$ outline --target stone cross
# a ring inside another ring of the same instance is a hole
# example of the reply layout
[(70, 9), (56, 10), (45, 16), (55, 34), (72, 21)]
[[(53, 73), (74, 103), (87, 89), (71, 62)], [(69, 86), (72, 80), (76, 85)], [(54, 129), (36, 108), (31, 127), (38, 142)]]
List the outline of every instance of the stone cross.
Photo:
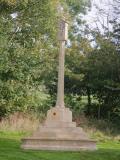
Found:
[(58, 83), (57, 94), (57, 98), (56, 107), (60, 107), (63, 108), (64, 106), (64, 69), (65, 53), (65, 42), (67, 41), (68, 35), (68, 23), (63, 19), (61, 19), (59, 23), (59, 26), (58, 39), (60, 43), (60, 47), (59, 60), (58, 76)]
[(25, 149), (40, 150), (52, 150), (71, 151), (90, 150), (95, 150), (96, 148), (96, 141), (89, 139), (85, 132), (80, 127), (76, 127), (76, 123), (72, 121), (72, 113), (69, 108), (65, 107), (64, 104), (64, 69), (65, 49), (65, 43), (67, 39), (67, 24), (64, 20), (60, 20), (60, 28), (58, 36), (58, 39), (60, 43), (59, 63), (58, 78), (58, 82), (57, 99), (56, 106), (47, 111), (47, 116), (46, 120), (43, 125), (40, 126), (37, 132), (34, 133), (32, 137), (29, 137), (22, 139), (22, 145), (21, 147)]

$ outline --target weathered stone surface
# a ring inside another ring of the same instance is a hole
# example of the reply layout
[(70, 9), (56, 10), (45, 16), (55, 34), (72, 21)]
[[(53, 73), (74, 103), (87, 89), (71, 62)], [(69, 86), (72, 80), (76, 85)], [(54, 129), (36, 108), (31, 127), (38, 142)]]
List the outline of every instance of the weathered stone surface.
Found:
[(23, 140), (24, 142), (22, 146), (22, 148), (26, 149), (39, 150), (51, 150), (68, 151), (72, 151), (89, 150), (95, 150), (96, 148), (96, 143), (95, 141), (75, 139), (70, 139), (72, 140), (68, 139), (42, 139), (35, 137), (37, 138), (33, 138), (29, 139), (31, 138), (25, 139)]
[(71, 124), (72, 120), (72, 112), (68, 109), (70, 108), (60, 107), (53, 107), (52, 109), (48, 110), (47, 114), (47, 118), (45, 124), (49, 123), (60, 122), (64, 122), (62, 123), (66, 122), (69, 123), (70, 122)]
[(78, 127), (76, 127), (76, 123), (74, 122), (72, 122), (72, 112), (67, 108), (53, 107), (55, 108), (50, 109), (47, 114), (47, 118), (45, 122), (32, 136), (33, 137), (30, 137), (22, 139), (22, 148), (26, 149), (49, 150), (61, 150), (72, 151), (87, 150), (92, 150), (96, 149), (96, 143), (94, 140), (90, 140), (82, 128)]

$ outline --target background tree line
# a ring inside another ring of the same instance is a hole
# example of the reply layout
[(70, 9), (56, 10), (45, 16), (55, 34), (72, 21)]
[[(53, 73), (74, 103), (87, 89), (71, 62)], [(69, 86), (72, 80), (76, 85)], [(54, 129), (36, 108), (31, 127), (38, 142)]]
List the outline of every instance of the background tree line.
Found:
[[(19, 1), (13, 0), (2, 0), (0, 3), (0, 118), (17, 111), (24, 112), (45, 113), (48, 109), (50, 107), (55, 105), (57, 82), (57, 71), (58, 59), (59, 45), (56, 38), (58, 20), (59, 16), (58, 11), (58, 5), (61, 4), (64, 9), (64, 13), (70, 23), (69, 34), (69, 39), (70, 43), (66, 45), (65, 81), (65, 99), (66, 105), (72, 109), (75, 116), (84, 112), (87, 116), (106, 119), (119, 122), (120, 118), (120, 56), (119, 51), (120, 43), (120, 25), (118, 17), (119, 13), (119, 0), (113, 7), (112, 12), (116, 15), (108, 22), (113, 26), (113, 30), (111, 31), (106, 27), (102, 27), (106, 30), (103, 35), (97, 30), (91, 30), (82, 19), (82, 14), (86, 14), (91, 5), (88, 0), (66, 0), (68, 1), (60, 0), (23, 0)], [(92, 38), (94, 42), (94, 46), (91, 45), (92, 41), (88, 39), (91, 34)], [(82, 100), (85, 96), (85, 105)]]

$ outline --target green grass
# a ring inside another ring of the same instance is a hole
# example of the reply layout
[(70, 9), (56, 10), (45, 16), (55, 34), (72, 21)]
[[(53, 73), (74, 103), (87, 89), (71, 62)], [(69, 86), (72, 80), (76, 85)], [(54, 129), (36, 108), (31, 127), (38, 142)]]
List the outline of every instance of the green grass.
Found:
[(61, 152), (39, 151), (26, 151), (21, 149), (20, 146), (21, 142), (20, 139), (28, 134), (21, 132), (2, 132), (1, 130), (0, 135), (0, 160), (120, 160), (120, 142), (116, 141), (109, 141), (102, 143), (98, 143), (98, 149), (99, 150), (90, 152), (90, 151), (72, 152)]

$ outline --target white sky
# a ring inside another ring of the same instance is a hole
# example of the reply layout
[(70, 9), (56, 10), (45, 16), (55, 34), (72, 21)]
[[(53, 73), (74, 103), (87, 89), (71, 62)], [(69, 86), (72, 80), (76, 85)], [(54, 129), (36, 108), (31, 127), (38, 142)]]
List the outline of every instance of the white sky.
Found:
[(11, 15), (13, 19), (16, 18), (18, 14), (17, 13), (17, 12), (13, 13)]
[[(87, 23), (90, 27), (90, 28), (94, 29), (97, 25), (98, 26), (102, 33), (102, 28), (103, 28), (101, 24), (104, 24), (104, 26), (108, 26), (111, 31), (112, 29), (112, 27), (109, 23), (108, 25), (108, 20), (111, 20), (113, 17), (114, 16), (112, 10), (113, 9), (112, 6), (114, 4), (114, 0), (92, 0), (92, 7), (90, 12), (87, 12), (89, 13), (82, 18), (85, 19)], [(99, 12), (97, 8), (101, 9), (100, 10)]]

